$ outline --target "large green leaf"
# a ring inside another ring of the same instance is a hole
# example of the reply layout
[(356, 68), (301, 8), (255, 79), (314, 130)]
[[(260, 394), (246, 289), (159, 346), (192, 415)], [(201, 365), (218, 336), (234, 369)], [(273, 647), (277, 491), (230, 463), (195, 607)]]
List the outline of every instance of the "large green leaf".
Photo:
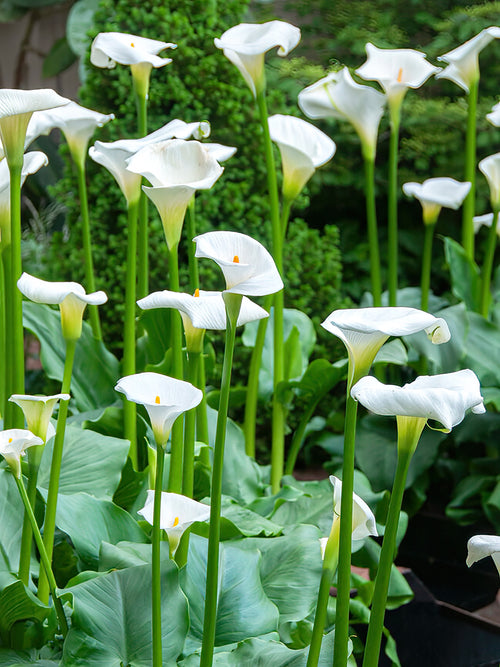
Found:
[(472, 368), (478, 375), (481, 385), (495, 387), (500, 386), (500, 328), (477, 313), (473, 312), (468, 312), (469, 328), (467, 342), (467, 351), (463, 366)]
[(126, 511), (109, 501), (97, 499), (85, 493), (78, 493), (71, 495), (60, 494), (58, 499), (56, 521), (58, 527), (70, 537), (79, 556), (90, 569), (97, 569), (101, 543), (106, 542), (114, 544), (124, 540), (143, 543), (148, 541), (146, 536), (138, 524)]
[(24, 507), (14, 480), (9, 470), (4, 468), (0, 468), (0, 498), (2, 499), (0, 503), (0, 571), (4, 571), (17, 572), (19, 563), (19, 554), (24, 511)]
[[(67, 426), (66, 430), (59, 487), (60, 493), (67, 495), (80, 492), (89, 494), (99, 498), (111, 500), (120, 482), (122, 470), (126, 462), (129, 448), (129, 442), (72, 426)], [(38, 486), (42, 488), (48, 489), (52, 451), (54, 439), (51, 439), (46, 445), (39, 471)]]
[(478, 267), (473, 260), (470, 259), (461, 245), (449, 237), (445, 237), (444, 241), (445, 245), (445, 256), (450, 270), (452, 289), (453, 293), (457, 298), (465, 303), (469, 310), (476, 310), (479, 303), (480, 279), (480, 272)]
[(66, 29), (68, 43), (75, 54), (83, 59), (90, 45), (90, 38), (87, 34), (92, 27), (93, 23), (93, 16), (99, 5), (99, 0), (79, 0), (71, 7), (68, 17)]
[[(278, 625), (278, 610), (265, 594), (259, 574), (260, 555), (257, 550), (242, 549), (237, 543), (224, 542), (220, 546), (219, 577), (220, 575), (215, 644), (219, 646), (244, 640), (249, 637), (262, 635), (276, 630)], [(191, 534), (187, 564), (181, 571), (181, 586), (189, 601), (191, 627), (189, 634), (189, 645), (193, 650), (200, 644), (202, 636), (206, 577), (207, 539)]]
[(43, 61), (42, 74), (43, 77), (52, 77), (57, 75), (71, 66), (76, 59), (74, 52), (70, 48), (68, 43), (66, 37), (62, 37), (53, 44), (49, 52)]
[(3, 643), (8, 643), (8, 634), (11, 628), (17, 621), (34, 619), (41, 622), (50, 614), (50, 608), (43, 604), (20, 580), (8, 573), (4, 572), (0, 572), (0, 634)]
[[(152, 667), (151, 623), (151, 566), (144, 565), (115, 571), (67, 589), (73, 598), (74, 609), (71, 628), (64, 645), (63, 664), (75, 667)], [(162, 663), (164, 667), (174, 666), (183, 646), (188, 626), (187, 601), (179, 586), (178, 569), (172, 560), (162, 561), (161, 584), (163, 601), (162, 608)]]
[(332, 487), (328, 479), (318, 483), (307, 485), (302, 488), (302, 493), (297, 497), (288, 499), (278, 507), (271, 517), (274, 522), (286, 526), (291, 526), (297, 524), (310, 524), (318, 527), (323, 535), (327, 535), (330, 533), (333, 517), (333, 498)]
[[(77, 344), (71, 386), (71, 392), (74, 402), (80, 411), (91, 410), (112, 404), (118, 399), (114, 387), (120, 376), (119, 362), (105, 347), (103, 343), (93, 337), (90, 326), (84, 321), (82, 335)], [(46, 305), (24, 301), (23, 306), (23, 325), (39, 339), (41, 346), (40, 356), (44, 370), (51, 379), (62, 381), (64, 369), (65, 345), (61, 330), (60, 313)]]
[(18, 667), (28, 665), (36, 665), (36, 667), (60, 667), (60, 660), (40, 659), (40, 651), (36, 650), (29, 650), (17, 651), (9, 649), (0, 648), (0, 664), (3, 667)]
[[(125, 541), (115, 545), (104, 542), (101, 545), (99, 564), (100, 571), (108, 571), (112, 569), (123, 569), (139, 565), (150, 564), (152, 559), (152, 545)], [(167, 541), (161, 541), (160, 547), (161, 559), (169, 560), (169, 546)]]

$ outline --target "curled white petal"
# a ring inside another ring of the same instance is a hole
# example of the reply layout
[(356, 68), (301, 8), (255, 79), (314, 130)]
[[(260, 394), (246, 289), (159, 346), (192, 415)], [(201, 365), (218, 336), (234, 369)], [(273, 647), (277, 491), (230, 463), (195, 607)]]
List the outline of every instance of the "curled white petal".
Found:
[(61, 304), (69, 295), (73, 295), (75, 298), (83, 303), (93, 305), (100, 305), (106, 302), (107, 298), (106, 294), (102, 291), (87, 294), (82, 285), (74, 282), (52, 282), (43, 280), (30, 275), (24, 272), (19, 279), (17, 285), (22, 294), (31, 300), (38, 303), (53, 304)]
[(488, 114), (486, 116), (487, 120), (493, 125), (496, 127), (500, 127), (500, 102), (493, 106), (492, 111)]
[(70, 100), (61, 96), (51, 89), (26, 90), (14, 89), (0, 89), (0, 118), (39, 111), (61, 106), (68, 104)]
[(458, 209), (462, 204), (469, 191), (471, 186), (471, 182), (460, 182), (452, 178), (444, 177), (426, 179), (422, 184), (413, 182), (405, 183), (402, 187), (404, 193), (408, 196), (412, 196), (419, 200), (423, 206), (426, 204), (454, 209)]
[(10, 429), (0, 432), (0, 454), (5, 458), (11, 469), (19, 480), (21, 476), (21, 467), (20, 460), (28, 447), (42, 445), (44, 440), (34, 435), (31, 431), (24, 429)]
[[(482, 226), (490, 227), (493, 223), (494, 217), (495, 217), (493, 213), (489, 213), (482, 215), (473, 217), (474, 233), (477, 233)], [(498, 218), (496, 227), (497, 233), (500, 237), (500, 217)]]
[[(352, 531), (352, 540), (361, 540), (370, 535), (377, 536), (378, 534), (376, 526), (376, 521), (373, 513), (365, 501), (356, 494), (353, 494)], [(333, 487), (333, 492), (334, 514), (341, 517), (341, 504), (342, 484), (341, 480), (331, 474), (329, 479)]]
[(467, 566), (469, 567), (474, 563), (490, 555), (494, 561), (498, 571), (500, 572), (500, 536), (490, 535), (477, 535), (470, 538), (467, 545), (468, 552), (466, 562)]
[(171, 62), (171, 58), (162, 58), (157, 55), (165, 49), (170, 48), (174, 49), (177, 45), (130, 34), (115, 32), (98, 33), (92, 44), (90, 58), (92, 65), (103, 68), (113, 68), (118, 63), (124, 65), (134, 65), (142, 63), (148, 63), (156, 68), (164, 66)]
[(23, 411), (26, 421), (29, 432), (30, 431), (39, 437), (45, 442), (47, 441), (48, 428), (53, 411), (59, 400), (70, 400), (70, 394), (59, 394), (47, 396), (33, 395), (23, 395), (15, 394), (10, 396), (9, 400), (19, 406)]
[(500, 208), (500, 152), (489, 156), (480, 161), (478, 166), (480, 170), (487, 179), (490, 191), (490, 198), (493, 208), (496, 209)]

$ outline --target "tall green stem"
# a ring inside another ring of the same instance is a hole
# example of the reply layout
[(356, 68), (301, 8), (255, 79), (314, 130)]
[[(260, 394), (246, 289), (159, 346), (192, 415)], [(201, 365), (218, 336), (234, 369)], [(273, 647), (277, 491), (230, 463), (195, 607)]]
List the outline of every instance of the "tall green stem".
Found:
[[(88, 292), (95, 292), (95, 282), (92, 251), (90, 225), (87, 190), (86, 180), (85, 161), (80, 162), (75, 162), (77, 173), (79, 195), (82, 225), (82, 240), (84, 255), (84, 263), (86, 286)], [(97, 305), (89, 305), (89, 317), (94, 337), (100, 340), (102, 339), (102, 334)]]
[[(193, 496), (194, 472), (195, 430), (196, 432), (196, 407), (186, 412), (185, 419), (184, 442), (184, 452), (183, 475), (182, 491), (183, 495), (192, 498)], [(196, 387), (199, 375), (199, 366), (201, 352), (188, 352), (188, 381)]]
[(476, 144), (477, 106), (479, 78), (471, 84), (468, 99), (468, 112), (465, 145), (465, 175), (464, 180), (471, 183), (471, 187), (463, 203), (462, 210), (462, 241), (463, 247), (467, 255), (470, 259), (474, 259), (474, 233), (473, 220), (475, 204), (476, 162)]
[(291, 208), (293, 201), (289, 198), (285, 197), (283, 198), (280, 222), (282, 233), (282, 244), (284, 245), (286, 239), (286, 235), (287, 231), (290, 214)]
[(486, 318), (488, 317), (490, 298), (490, 286), (495, 250), (497, 239), (497, 227), (500, 209), (497, 208), (494, 212), (491, 228), (489, 230), (487, 245), (482, 267), (481, 274), (481, 314)]
[[(144, 192), (141, 192), (139, 207), (138, 240), (138, 265), (137, 288), (137, 298), (144, 298), (149, 292), (149, 273), (148, 240), (148, 199)], [(147, 95), (138, 90), (138, 86), (136, 86), (136, 101), (138, 120), (138, 133), (139, 137), (143, 137), (147, 135)]]
[[(29, 581), (32, 539), (33, 536), (29, 514), (25, 511), (23, 523), (20, 553), (19, 568), (19, 579), (27, 586)], [(43, 445), (28, 448), (28, 468), (27, 497), (34, 512), (36, 500), (38, 472), (41, 459), (43, 452)]]
[(6, 289), (4, 268), (3, 251), (4, 249), (0, 241), (0, 330), (0, 419), (5, 420), (7, 401), (7, 388), (8, 386), (7, 371), (6, 338), (5, 339), (6, 328)]
[(430, 284), (432, 260), (432, 252), (435, 223), (431, 224), (425, 224), (425, 231), (423, 252), (422, 261), (421, 284), (421, 308), (424, 312), (428, 310), (428, 305)]
[[(128, 209), (128, 219), (127, 258), (125, 304), (122, 374), (126, 376), (134, 374), (136, 369), (136, 278), (137, 256), (137, 224), (139, 199), (133, 202), (129, 202)], [(136, 404), (124, 398), (123, 408), (124, 414), (124, 437), (130, 441), (130, 449), (129, 454), (133, 465), (136, 470), (138, 463), (136, 409)]]
[[(12, 347), (13, 341), (11, 328), (6, 326), (4, 342), (5, 348), (5, 386), (4, 390), (5, 394), (5, 406), (3, 414), (3, 429), (13, 428), (13, 411), (16, 405), (12, 402), (8, 402), (8, 398), (13, 394), (13, 381), (14, 363)], [(13, 321), (12, 310), (12, 302), (16, 285), (13, 279), (12, 264), (12, 254), (10, 244), (3, 251), (5, 295), (4, 303), (5, 323)]]
[(204, 621), (200, 667), (211, 667), (215, 642), (217, 610), (218, 574), (219, 557), (220, 523), (223, 463), (230, 389), (232, 364), (235, 343), (236, 325), (241, 304), (241, 295), (225, 294), (230, 298), (226, 302), (227, 324), (219, 406), (216, 431), (211, 489), (211, 505), (208, 550)]
[(398, 150), (400, 118), (400, 108), (395, 109), (391, 109), (389, 160), (388, 189), (388, 272), (389, 306), (397, 306), (398, 272), (398, 231), (397, 206), (398, 184)]
[[(52, 558), (58, 493), (67, 415), (69, 400), (60, 400), (56, 431), (54, 440), (48, 492), (45, 512), (44, 529), (44, 543), (50, 563)], [(61, 393), (70, 394), (72, 371), (77, 340), (66, 340), (66, 352), (63, 379)], [(47, 577), (41, 571), (38, 587), (38, 598), (46, 604), (48, 602), (49, 584)]]
[(357, 403), (350, 395), (351, 386), (349, 382), (347, 389), (346, 408), (344, 434), (344, 453), (342, 479), (342, 484), (340, 524), (339, 559), (337, 594), (337, 606), (334, 645), (334, 667), (343, 667), (347, 666), (348, 652), (349, 624), (349, 611), (351, 568), (352, 534), (352, 514), (353, 508), (355, 440), (357, 413)]
[(318, 400), (313, 401), (307, 408), (301, 416), (299, 424), (294, 433), (288, 454), (285, 469), (285, 475), (292, 475), (295, 467), (297, 457), (304, 440), (304, 435), (307, 427), (312, 417), (320, 399), (318, 396)]
[(190, 290), (192, 294), (199, 286), (199, 276), (197, 260), (195, 256), (196, 246), (192, 239), (196, 236), (196, 220), (195, 199), (194, 195), (189, 204), (187, 212), (187, 226), (188, 248), (188, 260), (190, 283)]
[(14, 474), (15, 480), (27, 514), (31, 523), (33, 533), (39, 551), (44, 573), (47, 579), (57, 616), (61, 632), (65, 638), (69, 630), (62, 605), (56, 591), (57, 585), (52, 570), (50, 560), (47, 553), (30, 503), (22, 480), (17, 478)]
[[(205, 362), (203, 351), (200, 355), (199, 364), (199, 372), (196, 385), (203, 393), (203, 397), (201, 402), (196, 409), (196, 424), (197, 440), (208, 445), (209, 444), (208, 423), (206, 393)], [(200, 459), (205, 465), (210, 466), (210, 455), (208, 447), (204, 447), (200, 455)]]
[[(24, 344), (22, 310), (22, 294), (17, 288), (17, 282), (22, 272), (21, 249), (21, 177), (23, 161), (21, 157), (21, 164), (9, 163), (10, 179), (11, 234), (11, 282), (10, 286), (11, 292), (11, 320), (8, 330), (10, 334), (11, 343), (8, 347), (8, 354), (12, 354), (12, 382), (11, 393), (24, 394)], [(19, 406), (13, 406), (12, 411), (12, 428), (24, 428), (24, 416)], [(4, 425), (6, 429), (10, 425)]]
[(161, 618), (161, 583), (160, 560), (160, 534), (161, 500), (163, 477), (164, 462), (165, 454), (163, 448), (157, 444), (157, 458), (154, 494), (152, 539), (152, 634), (153, 656), (153, 667), (162, 667), (162, 641)]
[(381, 289), (380, 258), (376, 211), (374, 173), (375, 159), (364, 156), (365, 176), (365, 195), (368, 236), (370, 256), (370, 271), (373, 300), (373, 306), (381, 306)]
[[(170, 492), (180, 493), (182, 488), (183, 444), (183, 419), (179, 418), (174, 424), (171, 433), (171, 452), (169, 478), (168, 487)], [(182, 333), (182, 324), (180, 315), (177, 310), (171, 310), (171, 339), (173, 366), (173, 377), (179, 379), (183, 379)], [(169, 286), (171, 291), (179, 291), (178, 249), (178, 245), (169, 248)]]

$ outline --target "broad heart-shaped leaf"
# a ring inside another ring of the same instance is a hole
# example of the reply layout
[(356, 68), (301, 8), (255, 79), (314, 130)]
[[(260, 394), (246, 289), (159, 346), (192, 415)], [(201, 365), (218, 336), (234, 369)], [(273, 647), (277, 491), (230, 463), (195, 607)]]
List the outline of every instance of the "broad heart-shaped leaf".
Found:
[[(65, 598), (72, 596), (74, 608), (71, 628), (64, 644), (63, 664), (75, 667), (151, 667), (152, 662), (151, 595), (151, 568), (148, 564), (111, 572), (68, 589)], [(161, 562), (162, 624), (162, 666), (174, 667), (178, 656), (182, 650), (189, 623), (187, 601), (179, 586), (178, 569), (173, 561), (167, 560)]]
[[(299, 487), (302, 493), (295, 498), (293, 496), (285, 502), (279, 505), (270, 518), (275, 522), (283, 526), (292, 526), (298, 524), (310, 524), (316, 526), (320, 529), (322, 535), (328, 535), (331, 529), (333, 517), (333, 489), (328, 479), (320, 482), (307, 484)], [(292, 480), (288, 476), (286, 480)]]
[(166, 350), (170, 348), (170, 336), (172, 309), (162, 308), (141, 311), (140, 322), (147, 333), (140, 339), (140, 344), (144, 361), (150, 364), (158, 364), (164, 360)]
[(477, 375), (482, 386), (498, 387), (500, 384), (500, 329), (497, 324), (488, 321), (478, 313), (468, 312), (469, 326), (466, 356), (464, 361), (464, 365), (473, 369)]
[(0, 636), (3, 644), (8, 644), (8, 634), (13, 624), (18, 621), (32, 619), (41, 622), (47, 617), (50, 612), (50, 608), (42, 603), (22, 582), (12, 575), (6, 572), (0, 572)]
[[(278, 625), (278, 609), (268, 598), (263, 589), (259, 574), (260, 555), (257, 550), (242, 549), (237, 543), (227, 542), (220, 544), (219, 573), (219, 591), (215, 643), (218, 646), (240, 641), (250, 637), (263, 635), (276, 630)], [(189, 611), (191, 624), (185, 653), (193, 652), (199, 645), (202, 637), (208, 540), (191, 533), (187, 563), (181, 571), (181, 586), (189, 601)]]
[(0, 468), (0, 571), (17, 572), (19, 563), (19, 555), (21, 540), (21, 536), (24, 513), (24, 507), (14, 480), (11, 473), (7, 468)]
[[(78, 410), (83, 411), (101, 408), (114, 403), (116, 399), (115, 385), (120, 376), (119, 362), (105, 347), (103, 343), (93, 337), (90, 326), (84, 321), (81, 339), (77, 341), (71, 386), (71, 394)], [(23, 306), (23, 324), (39, 339), (41, 346), (41, 360), (45, 373), (52, 379), (62, 381), (64, 368), (65, 344), (61, 329), (60, 312), (46, 305), (24, 301)]]
[[(130, 567), (151, 563), (152, 557), (152, 545), (132, 542), (123, 541), (115, 545), (104, 542), (101, 545), (99, 563), (99, 571), (108, 571), (112, 569), (123, 569)], [(169, 546), (167, 541), (160, 542), (160, 551), (162, 560), (169, 560)]]
[(455, 296), (466, 304), (468, 309), (473, 311), (477, 309), (479, 302), (480, 282), (480, 270), (474, 261), (469, 258), (461, 245), (449, 237), (444, 237), (446, 260), (450, 270), (452, 290)]
[(40, 652), (36, 649), (28, 651), (17, 651), (9, 649), (0, 648), (0, 664), (3, 667), (18, 667), (26, 665), (36, 665), (36, 667), (60, 667), (60, 660), (40, 659)]
[(239, 541), (242, 548), (258, 549), (262, 555), (260, 566), (261, 581), (266, 595), (278, 607), (280, 614), (280, 623), (302, 620), (314, 611), (316, 605), (322, 569), (322, 561), (319, 540), (322, 534), (316, 527), (309, 525), (301, 525), (288, 530), (284, 536), (269, 538), (250, 538)]
[(138, 524), (126, 511), (109, 501), (97, 499), (85, 493), (76, 493), (71, 495), (60, 494), (58, 498), (56, 521), (57, 526), (70, 537), (79, 556), (89, 569), (97, 569), (101, 542), (107, 542), (115, 544), (123, 540), (144, 543), (148, 541), (146, 536)]
[[(295, 309), (284, 309), (283, 330), (285, 350), (285, 364), (284, 375), (287, 380), (291, 380), (300, 378), (308, 366), (308, 361), (316, 341), (316, 335), (313, 323), (305, 313)], [(268, 400), (273, 391), (273, 370), (274, 348), (273, 335), (274, 319), (272, 308), (267, 324), (265, 340), (259, 377), (259, 395), (261, 399)], [(249, 347), (254, 347), (259, 322), (251, 322), (245, 326), (242, 338), (243, 344)]]
[[(111, 500), (120, 482), (122, 469), (126, 463), (130, 442), (68, 425), (66, 429), (59, 487), (59, 493), (68, 495), (81, 492), (100, 498)], [(39, 472), (38, 483), (39, 488), (48, 489), (53, 445), (54, 439), (50, 439), (44, 450)]]

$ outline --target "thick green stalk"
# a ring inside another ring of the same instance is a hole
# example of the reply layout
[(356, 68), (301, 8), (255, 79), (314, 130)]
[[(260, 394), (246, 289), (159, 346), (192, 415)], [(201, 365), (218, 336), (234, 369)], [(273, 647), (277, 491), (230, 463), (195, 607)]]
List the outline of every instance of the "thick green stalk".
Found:
[(400, 116), (399, 107), (396, 111), (391, 109), (390, 136), (389, 159), (388, 190), (388, 274), (389, 306), (397, 306), (398, 272), (398, 231), (397, 206), (398, 184), (398, 151)]
[(365, 195), (367, 224), (370, 258), (370, 271), (373, 302), (373, 306), (381, 306), (381, 288), (380, 259), (378, 235), (376, 212), (374, 172), (375, 159), (364, 156), (365, 176)]
[(491, 228), (489, 230), (487, 245), (481, 272), (481, 314), (486, 318), (488, 317), (490, 298), (490, 285), (496, 244), (497, 242), (497, 226), (500, 209), (497, 208), (494, 212)]
[(0, 417), (3, 421), (5, 418), (7, 402), (7, 389), (8, 385), (7, 372), (6, 340), (5, 336), (6, 332), (5, 328), (6, 326), (6, 291), (3, 254), (3, 247), (0, 241)]
[(44, 573), (47, 579), (57, 616), (61, 632), (65, 638), (68, 631), (67, 622), (61, 602), (56, 592), (57, 586), (52, 570), (50, 560), (47, 553), (30, 503), (22, 480), (13, 475), (15, 480), (27, 514), (30, 520), (34, 537), (39, 551)]
[[(148, 228), (148, 199), (145, 193), (141, 192), (139, 207), (138, 240), (138, 265), (137, 288), (137, 299), (143, 298), (149, 294), (149, 271)], [(147, 94), (143, 94), (138, 87), (135, 87), (138, 122), (138, 135), (141, 138), (147, 135)]]
[(351, 568), (353, 496), (354, 490), (354, 461), (357, 412), (357, 403), (350, 395), (350, 383), (347, 389), (346, 408), (344, 432), (344, 457), (343, 464), (340, 521), (339, 560), (337, 592), (337, 605), (334, 646), (334, 667), (346, 667), (348, 656), (349, 622), (349, 611)]
[[(49, 483), (45, 514), (43, 539), (49, 562), (52, 558), (58, 493), (67, 415), (69, 400), (60, 400), (59, 409), (55, 436), (54, 440)], [(70, 394), (71, 381), (76, 344), (77, 340), (66, 340), (66, 352), (63, 379), (61, 393)], [(48, 578), (41, 571), (38, 587), (38, 598), (47, 605), (49, 592)]]
[[(22, 309), (22, 294), (17, 288), (17, 282), (22, 272), (21, 249), (21, 183), (22, 157), (20, 165), (9, 163), (10, 177), (11, 236), (11, 281), (9, 286), (12, 291), (11, 296), (11, 319), (8, 330), (11, 343), (8, 347), (8, 354), (12, 354), (12, 385), (9, 393), (24, 394), (24, 343)], [(18, 428), (24, 428), (24, 416), (20, 408), (14, 404), (12, 411), (12, 422), (11, 427)]]
[(465, 175), (464, 180), (471, 183), (471, 187), (463, 203), (462, 210), (462, 245), (467, 255), (470, 259), (474, 259), (474, 233), (473, 220), (475, 204), (476, 162), (476, 145), (477, 105), (479, 78), (471, 84), (468, 99), (468, 113), (465, 146)]
[(339, 546), (338, 542), (340, 521), (337, 517), (334, 517), (332, 528), (326, 547), (315, 615), (311, 640), (306, 667), (317, 667), (319, 659), (327, 614), (327, 609), (331, 585), (338, 563), (338, 554)]
[(13, 394), (13, 358), (12, 345), (13, 343), (11, 326), (7, 327), (7, 323), (12, 321), (12, 299), (16, 288), (15, 281), (13, 280), (11, 248), (9, 244), (3, 251), (4, 276), (5, 292), (4, 306), (5, 320), (5, 337), (4, 342), (5, 348), (5, 408), (2, 414), (3, 420), (3, 429), (13, 428), (13, 411), (16, 405), (12, 402), (8, 402), (8, 398)]
[[(23, 523), (20, 553), (19, 568), (18, 578), (27, 586), (29, 582), (32, 540), (33, 536), (32, 532), (31, 521), (28, 512), (25, 511)], [(27, 497), (34, 512), (36, 500), (38, 471), (43, 451), (43, 445), (28, 448), (28, 468)]]
[[(87, 292), (96, 292), (92, 252), (90, 225), (87, 189), (86, 180), (85, 161), (80, 162), (75, 162), (77, 173), (81, 215), (82, 225), (82, 240), (84, 255), (84, 265), (86, 286)], [(97, 305), (89, 305), (89, 318), (94, 337), (100, 340), (102, 339), (102, 334)]]
[(432, 252), (435, 223), (433, 224), (425, 224), (425, 231), (423, 252), (422, 261), (421, 284), (421, 309), (427, 312), (428, 306), (431, 273), (432, 259)]
[[(196, 426), (196, 407), (186, 413), (185, 418), (184, 441), (184, 452), (183, 475), (182, 491), (183, 495), (192, 498), (193, 496), (194, 472), (195, 436)], [(188, 381), (195, 386), (198, 382), (199, 372), (200, 352), (188, 352)]]
[(152, 634), (153, 656), (153, 667), (162, 667), (162, 641), (161, 618), (161, 582), (160, 559), (160, 535), (161, 499), (163, 475), (165, 453), (163, 447), (157, 444), (157, 460), (154, 493), (152, 540)]
[[(183, 446), (183, 418), (175, 420), (171, 433), (171, 452), (169, 476), (168, 488), (170, 492), (181, 493), (182, 486)], [(182, 331), (182, 324), (180, 315), (177, 310), (171, 310), (171, 338), (173, 369), (173, 377), (179, 379), (183, 380)], [(171, 291), (179, 292), (178, 248), (178, 244), (169, 249), (169, 286)]]
[(282, 206), (280, 222), (282, 233), (282, 244), (284, 245), (286, 238), (287, 229), (290, 215), (291, 207), (293, 202), (294, 201), (290, 199), (285, 197), (283, 199)]
[(204, 621), (200, 667), (211, 667), (215, 642), (217, 611), (219, 552), (220, 530), (220, 521), (223, 465), (227, 418), (229, 403), (232, 364), (235, 342), (236, 324), (241, 304), (241, 296), (229, 294), (230, 305), (226, 302), (227, 321), (226, 330), (226, 337), (217, 423), (212, 474), (211, 493), (211, 505), (208, 550)]
[[(128, 204), (128, 221), (127, 258), (125, 304), (122, 372), (125, 377), (134, 374), (136, 369), (136, 278), (137, 256), (137, 224), (139, 199)], [(129, 454), (133, 465), (136, 470), (138, 465), (137, 439), (136, 404), (123, 398), (124, 422), (124, 437), (130, 441), (130, 449)]]
[(307, 426), (309, 423), (319, 402), (319, 397), (318, 400), (313, 401), (301, 416), (301, 418), (298, 426), (294, 433), (288, 454), (288, 456), (285, 467), (285, 475), (292, 475), (295, 467), (297, 457), (304, 440), (304, 436)]
[(196, 220), (195, 199), (194, 195), (189, 204), (187, 212), (187, 227), (188, 249), (188, 260), (190, 284), (190, 290), (192, 294), (199, 286), (199, 276), (197, 260), (195, 256), (196, 245), (192, 240), (196, 235)]
[[(196, 385), (203, 393), (203, 397), (201, 402), (196, 409), (196, 428), (197, 440), (208, 445), (209, 443), (208, 424), (206, 395), (205, 362), (205, 358), (203, 352), (200, 354), (199, 367), (199, 374), (197, 380)], [(210, 454), (207, 446), (202, 451), (200, 455), (200, 459), (205, 465), (210, 466)]]

